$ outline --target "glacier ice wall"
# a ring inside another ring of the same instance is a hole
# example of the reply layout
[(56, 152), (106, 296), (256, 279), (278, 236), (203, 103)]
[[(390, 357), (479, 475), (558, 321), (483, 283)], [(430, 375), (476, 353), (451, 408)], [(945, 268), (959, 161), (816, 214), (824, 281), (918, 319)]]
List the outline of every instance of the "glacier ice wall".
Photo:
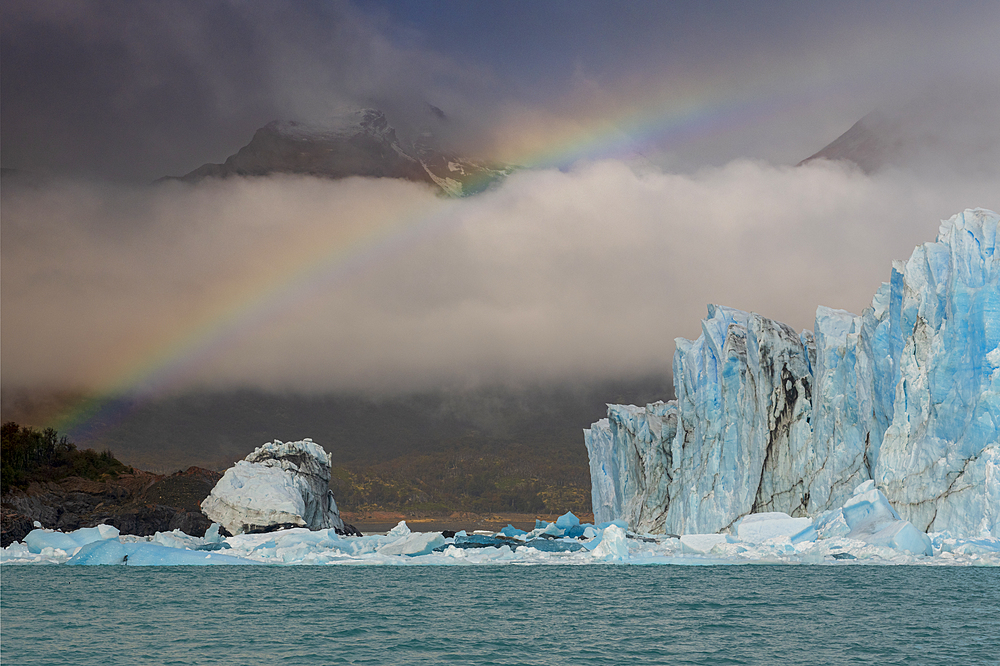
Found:
[(820, 306), (813, 331), (797, 334), (788, 326), (755, 314), (710, 304), (698, 340), (677, 339), (673, 365), (676, 400), (641, 407), (609, 405), (607, 417), (583, 432), (590, 457), (594, 518), (599, 522), (622, 519), (639, 531), (678, 533), (714, 532), (725, 529), (747, 514), (776, 511), (794, 516), (811, 515), (843, 505), (858, 484), (873, 479), (902, 517), (925, 531), (948, 531), (958, 535), (1000, 535), (1000, 261), (994, 254), (1000, 216), (977, 208), (942, 222), (937, 241), (916, 248), (909, 260), (894, 263), (890, 277), (861, 316)]

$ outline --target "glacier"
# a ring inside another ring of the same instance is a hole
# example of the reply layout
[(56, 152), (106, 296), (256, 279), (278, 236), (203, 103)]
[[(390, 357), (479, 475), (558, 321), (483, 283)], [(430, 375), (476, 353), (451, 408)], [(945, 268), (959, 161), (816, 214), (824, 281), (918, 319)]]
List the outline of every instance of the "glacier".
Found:
[(278, 440), (262, 445), (227, 470), (201, 505), (202, 511), (210, 520), (221, 525), (231, 534), (272, 531), (281, 527), (304, 527), (315, 530), (332, 528), (341, 533), (347, 531), (329, 486), (332, 462), (330, 454), (309, 438), (295, 442), (282, 442)]
[(609, 405), (607, 416), (584, 431), (592, 478), (592, 498), (596, 521), (621, 520), (638, 532), (685, 534), (735, 533), (748, 516), (778, 512), (796, 518), (821, 515), (843, 506), (865, 482), (888, 499), (889, 508), (914, 529), (882, 537), (885, 542), (903, 541), (925, 553), (928, 545), (916, 535), (932, 532), (968, 538), (1000, 537), (1000, 259), (996, 255), (999, 215), (985, 209), (969, 209), (941, 223), (936, 241), (917, 247), (908, 260), (893, 262), (890, 280), (882, 285), (861, 315), (819, 306), (813, 331), (796, 332), (788, 326), (753, 313), (710, 304), (697, 340), (677, 339), (673, 363), (675, 399), (641, 406)]

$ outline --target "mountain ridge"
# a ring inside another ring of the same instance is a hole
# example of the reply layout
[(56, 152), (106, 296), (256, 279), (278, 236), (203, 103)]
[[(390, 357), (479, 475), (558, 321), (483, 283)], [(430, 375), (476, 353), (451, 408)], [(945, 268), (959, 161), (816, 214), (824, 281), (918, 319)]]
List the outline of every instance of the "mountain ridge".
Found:
[(180, 177), (168, 176), (157, 182), (175, 180), (192, 183), (208, 178), (224, 178), (234, 176), (260, 177), (276, 173), (297, 174), (336, 179), (355, 177), (393, 178), (426, 184), (449, 196), (461, 197), (479, 192), (511, 172), (514, 167), (469, 159), (438, 147), (432, 132), (425, 130), (412, 141), (401, 139), (383, 112), (377, 109), (367, 108), (343, 114), (322, 125), (314, 125), (296, 121), (273, 120), (257, 130), (249, 143), (221, 163), (207, 163)]

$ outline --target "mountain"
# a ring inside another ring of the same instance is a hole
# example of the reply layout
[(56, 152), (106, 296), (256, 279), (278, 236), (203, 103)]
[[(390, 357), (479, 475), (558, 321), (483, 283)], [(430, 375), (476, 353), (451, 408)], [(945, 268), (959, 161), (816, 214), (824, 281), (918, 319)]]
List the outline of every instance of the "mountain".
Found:
[(893, 121), (878, 110), (865, 116), (832, 142), (817, 152), (801, 161), (798, 166), (820, 159), (848, 161), (854, 163), (866, 173), (872, 173), (889, 164), (897, 161), (903, 152), (906, 142), (898, 122)]
[(997, 243), (1000, 215), (976, 208), (941, 223), (937, 241), (917, 247), (908, 261), (894, 261), (890, 282), (884, 283), (861, 316), (820, 306), (814, 330), (798, 333), (782, 323), (735, 309), (711, 306), (697, 341), (678, 339), (673, 363), (676, 400), (639, 406), (609, 405), (608, 416), (584, 432), (591, 470), (595, 521), (626, 520), (634, 530), (672, 533), (719, 532), (752, 513), (782, 512), (796, 516), (814, 516), (838, 509), (862, 483), (873, 482), (900, 515), (922, 531), (972, 537), (1000, 536), (1000, 253)]
[(873, 111), (866, 115), (828, 145), (801, 161), (799, 165), (820, 159), (847, 161), (869, 174), (888, 168), (930, 170), (934, 173), (995, 174), (1000, 158), (1000, 88), (955, 86), (945, 90), (925, 91), (899, 107)]
[(449, 196), (463, 196), (479, 192), (511, 171), (512, 167), (471, 160), (439, 148), (431, 131), (422, 131), (412, 140), (401, 139), (382, 111), (375, 109), (362, 109), (339, 117), (324, 125), (312, 125), (291, 121), (273, 121), (257, 130), (250, 142), (221, 164), (205, 164), (183, 176), (165, 179), (195, 182), (211, 177), (222, 178), (232, 176), (263, 176), (276, 173), (301, 174), (337, 179), (353, 177), (395, 178), (430, 184)]

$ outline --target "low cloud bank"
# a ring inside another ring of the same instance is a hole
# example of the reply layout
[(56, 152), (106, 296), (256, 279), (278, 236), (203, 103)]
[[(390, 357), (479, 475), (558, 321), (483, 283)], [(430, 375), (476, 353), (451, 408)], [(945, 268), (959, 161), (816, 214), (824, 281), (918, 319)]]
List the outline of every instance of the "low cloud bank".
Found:
[(996, 173), (974, 177), (892, 171), (870, 177), (829, 162), (785, 169), (743, 161), (689, 175), (638, 173), (619, 161), (582, 164), (569, 172), (533, 171), (517, 174), (494, 191), (458, 202), (445, 200), (417, 184), (383, 180), (326, 181), (306, 178), (243, 179), (131, 189), (66, 182), (22, 186), (5, 182), (2, 203), (2, 363), (4, 387), (98, 390), (146, 385), (169, 391), (250, 387), (270, 390), (403, 392), (445, 386), (601, 380), (669, 371), (675, 336), (696, 337), (708, 302), (752, 310), (800, 328), (810, 328), (817, 304), (860, 312), (890, 272), (891, 260), (908, 257), (914, 245), (934, 239), (938, 221), (968, 207), (999, 207)]

